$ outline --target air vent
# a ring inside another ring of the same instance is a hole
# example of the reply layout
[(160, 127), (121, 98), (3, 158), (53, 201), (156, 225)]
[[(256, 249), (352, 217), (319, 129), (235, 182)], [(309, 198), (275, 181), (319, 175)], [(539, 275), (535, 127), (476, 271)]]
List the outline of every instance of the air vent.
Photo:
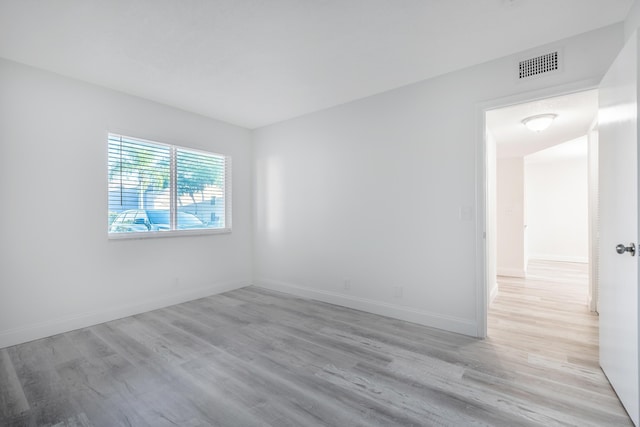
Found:
[(519, 79), (524, 79), (546, 73), (559, 70), (559, 55), (558, 51), (557, 51), (521, 61), (519, 63)]

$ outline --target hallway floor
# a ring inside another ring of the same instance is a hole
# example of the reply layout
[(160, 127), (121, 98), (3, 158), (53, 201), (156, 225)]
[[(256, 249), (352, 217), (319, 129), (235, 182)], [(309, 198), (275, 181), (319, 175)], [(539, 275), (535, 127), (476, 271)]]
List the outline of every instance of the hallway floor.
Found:
[[(563, 391), (564, 405), (571, 405), (571, 400), (575, 399), (576, 407), (581, 406), (586, 399), (603, 409), (612, 413), (611, 425), (631, 425), (630, 419), (627, 424), (618, 416), (626, 414), (599, 366), (598, 359), (598, 315), (590, 312), (587, 305), (588, 291), (588, 264), (544, 261), (531, 261), (528, 266), (527, 279), (501, 276), (497, 277), (499, 292), (489, 310), (488, 329), (488, 341), (499, 347), (501, 356), (517, 362), (514, 368), (522, 382), (534, 386), (539, 383), (550, 381), (569, 386), (570, 395)], [(568, 413), (576, 410), (567, 407)]]

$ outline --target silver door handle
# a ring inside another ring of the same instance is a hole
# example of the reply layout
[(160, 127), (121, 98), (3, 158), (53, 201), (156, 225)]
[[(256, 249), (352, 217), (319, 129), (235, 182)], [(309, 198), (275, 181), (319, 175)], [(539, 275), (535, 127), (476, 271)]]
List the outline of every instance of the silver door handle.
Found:
[(625, 252), (629, 252), (631, 256), (634, 256), (636, 252), (636, 247), (634, 243), (630, 243), (630, 246), (626, 246), (623, 244), (618, 244), (616, 247), (616, 252), (619, 254), (624, 254)]

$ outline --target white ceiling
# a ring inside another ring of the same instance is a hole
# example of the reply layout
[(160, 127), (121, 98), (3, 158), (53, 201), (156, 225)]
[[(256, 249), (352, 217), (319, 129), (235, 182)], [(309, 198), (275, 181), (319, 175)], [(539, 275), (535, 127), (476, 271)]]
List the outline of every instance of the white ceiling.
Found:
[[(516, 157), (528, 155), (542, 150), (586, 135), (597, 115), (598, 109), (598, 96), (597, 89), (583, 92), (520, 104), (504, 108), (488, 111), (486, 115), (486, 123), (488, 131), (492, 134), (496, 142), (498, 157)], [(528, 129), (522, 124), (522, 120), (531, 116), (546, 113), (553, 113), (558, 115), (547, 130), (537, 133)]]
[(255, 128), (336, 105), (517, 52), (621, 21), (626, 17), (633, 0), (187, 0), (56, 0), (0, 0), (0, 56), (246, 127)]

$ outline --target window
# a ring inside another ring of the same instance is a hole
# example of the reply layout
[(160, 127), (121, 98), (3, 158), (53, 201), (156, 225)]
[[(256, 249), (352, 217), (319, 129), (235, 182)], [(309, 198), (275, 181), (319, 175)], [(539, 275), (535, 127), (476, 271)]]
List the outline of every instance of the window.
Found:
[(221, 155), (113, 134), (108, 134), (108, 229), (110, 237), (148, 237), (160, 235), (203, 233), (230, 231), (230, 157)]

